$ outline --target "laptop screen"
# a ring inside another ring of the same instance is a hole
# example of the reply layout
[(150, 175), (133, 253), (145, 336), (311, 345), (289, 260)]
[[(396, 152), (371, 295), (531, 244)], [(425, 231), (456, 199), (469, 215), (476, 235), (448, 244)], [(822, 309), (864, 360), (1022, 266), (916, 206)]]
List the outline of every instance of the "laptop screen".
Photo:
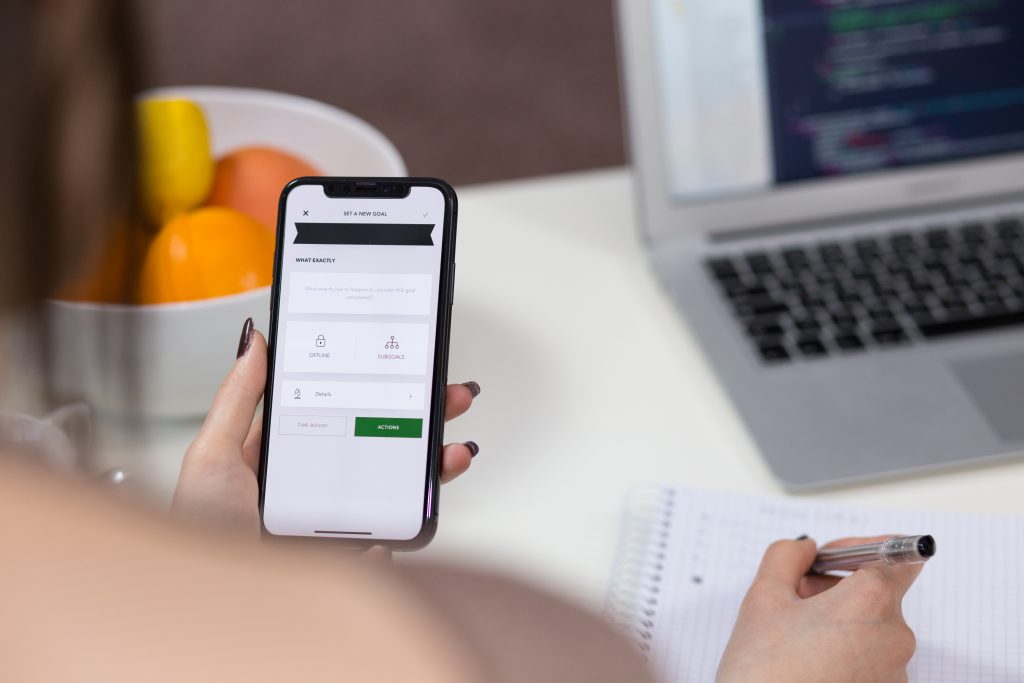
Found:
[(655, 41), (661, 109), (672, 193), (681, 202), (755, 194), (786, 184), (978, 157), (1024, 149), (1024, 2), (1017, 0), (655, 0)]

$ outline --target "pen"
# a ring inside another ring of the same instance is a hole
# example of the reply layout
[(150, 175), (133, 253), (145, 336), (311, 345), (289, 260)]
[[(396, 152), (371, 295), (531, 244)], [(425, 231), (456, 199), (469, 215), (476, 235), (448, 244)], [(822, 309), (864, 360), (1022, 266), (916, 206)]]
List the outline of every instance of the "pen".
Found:
[(813, 573), (823, 573), (831, 571), (852, 571), (869, 564), (897, 565), (923, 563), (935, 554), (936, 546), (934, 538), (929, 535), (891, 537), (880, 542), (837, 548), (819, 549), (812, 569)]

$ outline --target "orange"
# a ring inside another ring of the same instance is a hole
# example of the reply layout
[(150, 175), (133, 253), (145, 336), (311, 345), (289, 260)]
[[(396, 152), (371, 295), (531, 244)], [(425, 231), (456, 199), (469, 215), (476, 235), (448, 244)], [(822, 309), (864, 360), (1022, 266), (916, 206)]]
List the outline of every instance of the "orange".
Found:
[(174, 218), (164, 225), (149, 246), (139, 279), (138, 303), (153, 304), (186, 301), (229, 295), (271, 284), (275, 235), (255, 220), (235, 210), (222, 207), (204, 207)]
[(230, 207), (247, 214), (271, 229), (276, 228), (278, 204), (281, 192), (288, 182), (298, 177), (321, 175), (320, 171), (300, 158), (286, 152), (270, 147), (251, 146), (240, 148), (224, 156), (217, 162), (212, 189), (206, 204)]

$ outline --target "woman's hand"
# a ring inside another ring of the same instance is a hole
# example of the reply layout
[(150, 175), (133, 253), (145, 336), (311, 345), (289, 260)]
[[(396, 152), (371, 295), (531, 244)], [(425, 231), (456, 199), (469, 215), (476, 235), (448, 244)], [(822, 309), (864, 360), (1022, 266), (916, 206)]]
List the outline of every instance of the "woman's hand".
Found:
[[(854, 683), (894, 683), (907, 681), (906, 667), (915, 650), (915, 637), (903, 618), (901, 600), (921, 570), (921, 565), (864, 567), (843, 578), (807, 574), (817, 554), (813, 540), (779, 541), (768, 548), (758, 573), (741, 606), (734, 631), (721, 660), (716, 679), (718, 683), (757, 683), (839, 681)], [(883, 538), (845, 539), (828, 545), (841, 546), (879, 541)]]
[[(253, 330), (251, 319), (246, 321), (238, 349), (238, 359), (221, 386), (200, 432), (185, 454), (172, 505), (172, 514), (242, 531), (258, 539), (261, 531), (258, 510), (258, 486), (256, 476), (261, 446), (262, 420), (256, 413), (264, 392), (267, 368), (267, 346), (264, 337)], [(442, 482), (449, 482), (467, 470), (478, 449), (474, 442), (445, 445), (442, 457)], [(446, 394), (445, 421), (466, 413), (480, 389), (474, 381), (462, 385), (448, 385)]]

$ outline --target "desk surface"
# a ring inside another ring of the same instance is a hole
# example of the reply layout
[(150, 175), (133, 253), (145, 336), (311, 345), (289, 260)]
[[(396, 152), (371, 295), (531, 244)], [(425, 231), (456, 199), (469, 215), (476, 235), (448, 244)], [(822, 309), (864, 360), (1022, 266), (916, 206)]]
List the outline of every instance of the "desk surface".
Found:
[[(461, 191), (450, 380), (477, 380), (484, 389), (471, 413), (448, 426), (447, 441), (475, 439), (482, 448), (471, 471), (442, 491), (439, 534), (423, 556), (466, 561), (518, 575), (594, 606), (601, 605), (614, 553), (623, 496), (635, 484), (661, 481), (710, 488), (781, 494), (689, 331), (651, 271), (637, 231), (628, 172), (622, 169), (471, 187)], [(818, 498), (895, 506), (967, 511), (1021, 513), (1024, 461), (812, 494)], [(182, 453), (196, 430), (195, 423), (150, 425), (129, 431), (108, 423), (100, 427), (104, 465), (121, 465), (165, 501), (170, 499)]]

